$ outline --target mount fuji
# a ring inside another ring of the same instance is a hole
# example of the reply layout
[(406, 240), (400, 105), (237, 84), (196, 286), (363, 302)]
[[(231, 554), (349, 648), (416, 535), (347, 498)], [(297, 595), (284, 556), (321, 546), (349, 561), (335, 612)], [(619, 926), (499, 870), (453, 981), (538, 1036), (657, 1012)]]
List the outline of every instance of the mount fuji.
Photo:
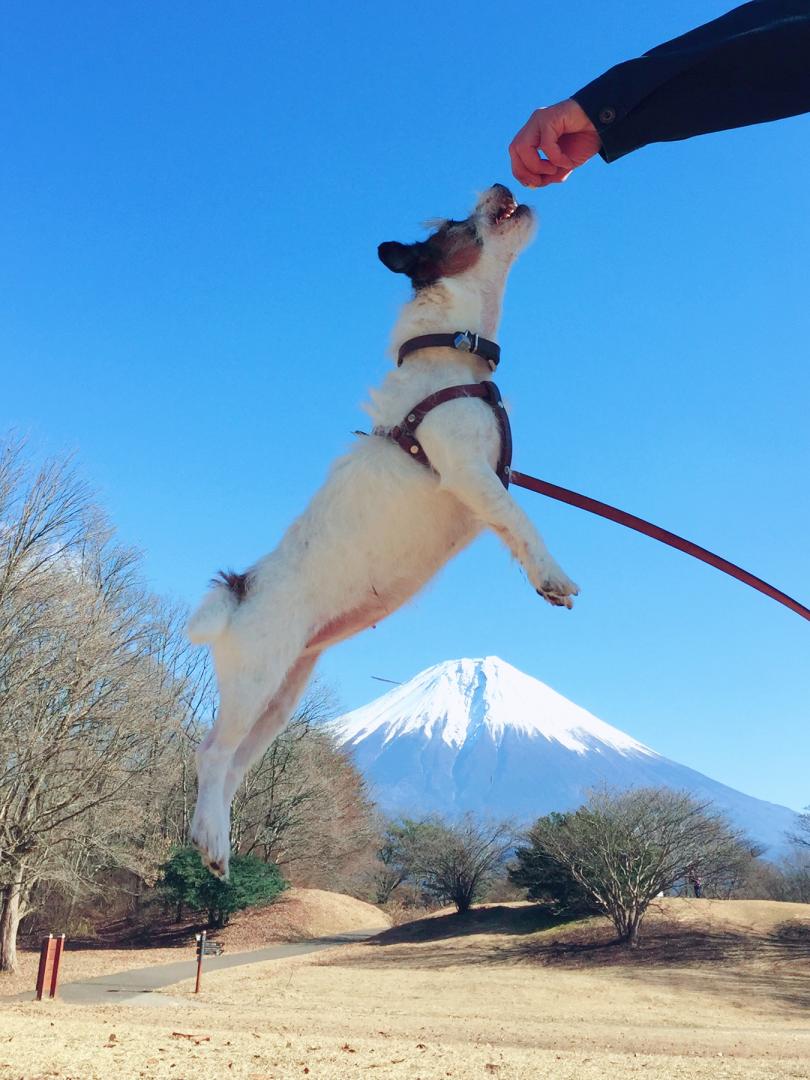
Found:
[(381, 809), (391, 815), (420, 816), (434, 811), (451, 816), (470, 810), (491, 817), (511, 817), (524, 824), (552, 811), (566, 811), (581, 804), (590, 788), (606, 785), (618, 789), (645, 786), (664, 786), (710, 800), (773, 857), (786, 850), (786, 833), (795, 826), (796, 813), (786, 807), (753, 798), (665, 757), (586, 711), (539, 681), (496, 657), (448, 661), (435, 665), (363, 707), (346, 714), (334, 724), (335, 733), (366, 778)]

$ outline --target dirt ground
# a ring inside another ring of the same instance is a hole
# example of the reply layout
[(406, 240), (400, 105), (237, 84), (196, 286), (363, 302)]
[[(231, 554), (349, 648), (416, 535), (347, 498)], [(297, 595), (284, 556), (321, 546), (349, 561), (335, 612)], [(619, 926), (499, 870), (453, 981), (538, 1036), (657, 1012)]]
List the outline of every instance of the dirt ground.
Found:
[(756, 902), (668, 900), (650, 917), (643, 948), (633, 958), (609, 943), (610, 934), (598, 919), (565, 927), (547, 927), (531, 905), (512, 905), (474, 912), (466, 921), (445, 915), (393, 929), (368, 944), (341, 947), (313, 956), (260, 964), (209, 975), (198, 998), (185, 983), (170, 991), (188, 1005), (76, 1007), (53, 1003), (8, 1005), (0, 1011), (0, 1078), (11, 1080), (56, 1077), (86, 1080), (139, 1077), (211, 1078), (340, 1080), (363, 1076), (417, 1080), (488, 1077), (516, 1080), (611, 1080), (615, 1077), (793, 1080), (810, 1077), (810, 906)]

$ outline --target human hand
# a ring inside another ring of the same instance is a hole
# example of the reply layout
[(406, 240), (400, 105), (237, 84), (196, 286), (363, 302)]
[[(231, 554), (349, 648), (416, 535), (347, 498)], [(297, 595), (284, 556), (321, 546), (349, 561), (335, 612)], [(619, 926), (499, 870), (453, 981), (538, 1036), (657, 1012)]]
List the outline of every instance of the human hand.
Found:
[(569, 99), (552, 106), (535, 110), (514, 138), (509, 147), (513, 175), (522, 185), (534, 188), (564, 181), (576, 167), (580, 166), (598, 152), (601, 142), (593, 123), (575, 100)]

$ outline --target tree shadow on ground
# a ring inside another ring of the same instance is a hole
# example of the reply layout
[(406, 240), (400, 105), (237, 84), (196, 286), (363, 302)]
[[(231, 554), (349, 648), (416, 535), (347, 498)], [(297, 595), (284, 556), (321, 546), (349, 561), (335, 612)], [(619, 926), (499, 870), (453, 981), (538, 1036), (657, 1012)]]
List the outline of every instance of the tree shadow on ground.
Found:
[[(396, 926), (368, 940), (350, 962), (357, 965), (378, 967), (401, 964), (421, 968), (438, 968), (458, 965), (515, 962), (514, 954), (521, 943), (565, 931), (566, 927), (581, 925), (571, 916), (556, 916), (542, 904), (517, 907), (499, 905), (477, 908), (463, 914), (434, 915)], [(475, 938), (474, 942), (467, 943), (467, 938)]]
[[(334, 962), (359, 967), (405, 967), (430, 970), (471, 965), (524, 965), (579, 969), (617, 969), (625, 976), (654, 981), (662, 978), (671, 986), (765, 997), (789, 1007), (810, 1008), (810, 925), (785, 922), (767, 934), (726, 927), (698, 927), (658, 917), (644, 921), (638, 948), (632, 949), (618, 940), (611, 924), (601, 916), (574, 921), (554, 917), (539, 905), (535, 907), (478, 909), (465, 916), (447, 915), (404, 924), (375, 937), (344, 958), (336, 957)], [(475, 942), (464, 940), (480, 934)]]
[(648, 981), (665, 979), (669, 987), (683, 986), (712, 992), (727, 997), (744, 994), (746, 998), (768, 999), (790, 1008), (798, 1008), (805, 1013), (810, 1009), (810, 926), (789, 921), (781, 924), (768, 933), (757, 933), (715, 928), (705, 930), (662, 922), (650, 928), (639, 951), (615, 948), (604, 950), (604, 963), (623, 968), (625, 973)]
[(539, 939), (523, 944), (518, 943), (510, 948), (511, 957), (546, 964), (562, 963), (569, 966), (598, 965), (689, 967), (715, 963), (736, 964), (757, 960), (776, 963), (810, 961), (810, 926), (785, 922), (770, 933), (759, 934), (729, 927), (698, 927), (660, 918), (642, 925), (639, 947), (634, 950), (617, 940), (612, 927), (594, 919), (572, 928), (569, 933), (556, 940)]
[(570, 923), (575, 916), (554, 916), (547, 907), (538, 904), (519, 907), (496, 905), (473, 909), (463, 914), (456, 913), (432, 916), (397, 925), (375, 937), (368, 943), (378, 947), (385, 947), (403, 944), (454, 939), (471, 935), (494, 934), (524, 935), (533, 934)]

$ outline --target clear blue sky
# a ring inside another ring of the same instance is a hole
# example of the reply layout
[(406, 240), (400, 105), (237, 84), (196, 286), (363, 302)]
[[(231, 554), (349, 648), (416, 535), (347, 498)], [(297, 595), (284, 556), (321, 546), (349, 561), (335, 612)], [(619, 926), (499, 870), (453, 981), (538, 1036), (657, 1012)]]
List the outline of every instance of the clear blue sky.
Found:
[[(242, 567), (273, 546), (364, 418), (358, 405), (386, 372), (388, 331), (408, 288), (378, 264), (375, 245), (386, 239), (416, 240), (425, 217), (465, 214), (477, 189), (509, 176), (506, 145), (533, 107), (558, 100), (617, 62), (724, 11), (724, 0), (659, 5), (637, 2), (381, 4), (35, 3), (5, 6), (0, 58), (0, 350), (0, 426), (27, 430), (42, 453), (74, 448), (125, 541), (141, 548), (152, 587), (193, 604), (216, 567)], [(499, 383), (512, 404), (516, 467), (620, 505), (712, 548), (810, 602), (809, 394), (810, 116), (773, 124), (643, 150), (608, 167), (596, 159), (560, 187), (528, 196), (542, 218), (538, 239), (516, 266), (507, 295)], [(810, 626), (783, 608), (695, 561), (584, 513), (521, 492), (517, 495), (583, 593), (572, 614), (543, 605), (494, 538), (484, 538), (450, 566), (410, 608), (325, 657), (320, 671), (349, 709), (384, 690), (370, 675), (403, 680), (443, 658), (497, 654), (663, 753), (750, 793), (799, 808), (810, 801)]]

